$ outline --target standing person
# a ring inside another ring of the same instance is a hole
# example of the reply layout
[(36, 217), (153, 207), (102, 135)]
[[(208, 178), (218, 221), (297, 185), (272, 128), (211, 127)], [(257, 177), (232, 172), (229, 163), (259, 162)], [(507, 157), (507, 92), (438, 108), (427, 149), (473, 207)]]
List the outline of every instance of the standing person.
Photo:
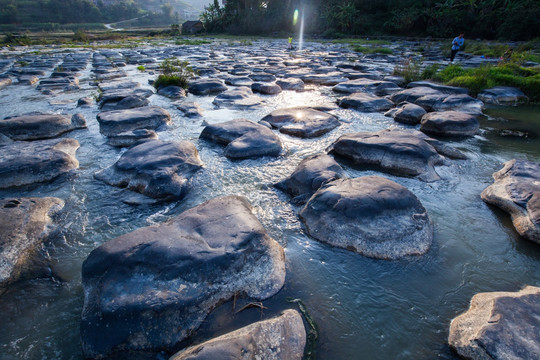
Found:
[(452, 41), (452, 45), (450, 58), (450, 62), (453, 62), (454, 58), (461, 46), (463, 46), (464, 42), (464, 33), (462, 33)]
[(288, 39), (288, 49), (291, 50), (292, 48), (292, 43), (293, 39), (294, 38), (290, 37)]

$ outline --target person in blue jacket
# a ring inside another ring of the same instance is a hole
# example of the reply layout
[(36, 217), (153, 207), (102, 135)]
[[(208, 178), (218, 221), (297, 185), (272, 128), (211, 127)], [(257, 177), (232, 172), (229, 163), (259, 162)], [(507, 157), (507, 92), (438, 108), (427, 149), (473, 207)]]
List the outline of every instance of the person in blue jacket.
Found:
[(450, 58), (450, 62), (453, 62), (455, 56), (460, 48), (463, 46), (464, 42), (464, 33), (461, 33), (459, 36), (454, 38), (452, 42), (452, 45)]

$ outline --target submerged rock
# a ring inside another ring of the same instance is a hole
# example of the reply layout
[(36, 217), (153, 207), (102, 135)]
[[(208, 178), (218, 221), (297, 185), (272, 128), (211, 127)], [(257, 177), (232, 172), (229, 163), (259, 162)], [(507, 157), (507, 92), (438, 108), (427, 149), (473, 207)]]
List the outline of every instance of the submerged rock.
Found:
[(273, 133), (272, 130), (263, 125), (251, 121), (246, 119), (237, 119), (221, 123), (208, 125), (203, 130), (200, 137), (212, 140), (220, 144), (226, 145), (225, 152), (225, 156), (236, 159), (254, 158), (264, 156), (279, 156), (283, 148), (278, 136)]
[(479, 121), (475, 115), (454, 111), (444, 111), (442, 112), (438, 112), (428, 113), (422, 117), (420, 130), (430, 135), (445, 136), (473, 136), (479, 131)]
[(413, 176), (427, 182), (435, 181), (441, 179), (434, 169), (435, 165), (441, 164), (443, 159), (434, 146), (427, 141), (425, 135), (417, 131), (393, 129), (387, 129), (376, 132), (362, 132), (342, 135), (331, 147), (331, 151), (336, 154), (353, 160), (356, 164), (370, 167), (374, 166), (384, 171), (401, 176)]
[(187, 193), (189, 180), (196, 172), (202, 168), (203, 164), (199, 158), (197, 150), (194, 145), (187, 141), (175, 142), (170, 142), (158, 140), (149, 140), (134, 146), (126, 151), (114, 165), (95, 173), (95, 178), (114, 186), (125, 188), (143, 194), (152, 198), (169, 201), (182, 199)]
[(158, 135), (155, 131), (146, 129), (140, 129), (118, 134), (113, 137), (109, 137), (106, 142), (106, 144), (111, 146), (118, 147), (129, 147), (142, 140), (151, 140), (158, 139)]
[(81, 325), (82, 349), (87, 358), (108, 358), (136, 351), (138, 355), (173, 350), (181, 341), (187, 338), (201, 325), (208, 313), (220, 304), (231, 299), (237, 294), (260, 300), (266, 299), (277, 293), (284, 284), (285, 276), (284, 252), (280, 245), (268, 236), (264, 228), (253, 214), (251, 205), (244, 197), (230, 196), (211, 200), (184, 212), (163, 224), (142, 228), (111, 240), (94, 250), (83, 263), (82, 280), (85, 296)]
[(216, 359), (275, 359), (302, 360), (306, 341), (306, 334), (301, 315), (296, 310), (285, 310), (281, 315), (275, 318), (255, 323), (197, 345), (192, 346), (172, 356), (169, 360), (193, 360)]
[(13, 140), (37, 140), (53, 138), (72, 130), (86, 128), (85, 118), (76, 114), (69, 118), (68, 116), (56, 114), (45, 114), (37, 113), (7, 118), (8, 119), (0, 120), (0, 132)]
[(353, 108), (353, 109), (365, 112), (374, 112), (385, 111), (393, 107), (394, 105), (390, 100), (366, 93), (358, 92), (339, 100), (339, 105), (344, 108)]
[(0, 178), (0, 189), (5, 189), (20, 186), (49, 181), (78, 167), (79, 163), (75, 157), (76, 150), (80, 147), (77, 140), (66, 138), (68, 139), (58, 139), (27, 142), (15, 141), (0, 144), (0, 167), (2, 170), (2, 175)]
[(61, 199), (50, 197), (43, 198), (10, 198), (0, 199), (0, 295), (9, 284), (18, 281), (28, 270), (28, 263), (32, 256), (32, 252), (36, 250), (37, 246), (47, 239), (49, 235), (56, 227), (52, 218), (64, 207), (64, 203)]
[(312, 156), (302, 160), (292, 174), (287, 178), (273, 185), (279, 189), (294, 197), (293, 203), (304, 203), (323, 185), (336, 179), (347, 178), (347, 176), (342, 168), (333, 158), (326, 154)]
[(175, 102), (174, 104), (178, 110), (182, 111), (183, 115), (191, 118), (194, 117), (201, 117), (203, 114), (203, 110), (197, 103), (188, 101), (178, 101), (180, 102)]
[(498, 86), (493, 88), (483, 90), (483, 91), (478, 94), (478, 99), (486, 103), (500, 105), (517, 105), (521, 103), (525, 103), (529, 101), (528, 97), (518, 88), (502, 86)]
[(311, 108), (301, 107), (295, 108), (277, 109), (260, 120), (271, 124), (273, 128), (277, 128), (281, 132), (293, 136), (304, 138), (312, 138), (321, 136), (329, 132), (341, 124), (335, 116)]
[(414, 194), (404, 187), (390, 180), (376, 176), (367, 176), (360, 178), (335, 180), (323, 186), (313, 195), (299, 214), (306, 227), (308, 234), (318, 240), (338, 247), (357, 252), (368, 257), (391, 260), (410, 255), (420, 255), (425, 253), (431, 245), (433, 237), (433, 227), (426, 210)]
[(506, 212), (510, 214), (514, 227), (519, 234), (527, 239), (540, 244), (540, 164), (523, 160), (518, 160), (514, 159), (505, 163), (503, 168), (493, 174), (495, 182), (484, 190), (481, 195), (482, 199), (487, 203), (497, 206)]
[(528, 286), (518, 292), (494, 292), (480, 293), (473, 296), (468, 310), (451, 321), (448, 342), (451, 348), (464, 358), (477, 360), (490, 359), (498, 360), (507, 359), (536, 359), (540, 353), (540, 300), (540, 287)]
[(140, 129), (147, 129), (154, 130), (162, 126), (170, 123), (170, 114), (163, 108), (155, 106), (148, 106), (148, 107), (100, 112), (97, 116), (97, 119), (100, 125), (100, 133), (108, 137), (112, 137), (124, 132)]

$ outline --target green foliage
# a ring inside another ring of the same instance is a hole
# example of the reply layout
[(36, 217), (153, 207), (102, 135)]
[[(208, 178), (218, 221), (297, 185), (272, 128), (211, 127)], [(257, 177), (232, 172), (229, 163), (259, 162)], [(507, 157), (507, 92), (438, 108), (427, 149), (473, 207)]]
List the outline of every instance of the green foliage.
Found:
[(434, 79), (436, 76), (441, 66), (438, 64), (433, 64), (431, 65), (426, 67), (422, 70), (421, 77), (423, 79)]
[(176, 46), (177, 45), (194, 45), (194, 46), (206, 44), (210, 44), (212, 42), (208, 40), (197, 39), (193, 40), (194, 39), (179, 39), (175, 41)]
[(353, 50), (357, 52), (361, 52), (365, 54), (385, 54), (389, 55), (393, 54), (393, 53), (392, 49), (384, 47), (368, 47), (359, 45), (355, 45), (354, 47), (353, 45)]
[(25, 61), (21, 60), (19, 60), (18, 62), (17, 60), (17, 64), (21, 67), (25, 67), (29, 65), (29, 63)]
[(144, 65), (139, 65), (138, 67), (137, 65), (137, 70), (142, 71), (140, 72), (144, 72), (146, 70)]
[(176, 59), (172, 58), (168, 58), (163, 61), (160, 65), (160, 69), (162, 72), (155, 81), (153, 85), (156, 89), (163, 87), (174, 85), (175, 86), (179, 86), (185, 89), (188, 87), (188, 82), (190, 78), (194, 76), (195, 73), (187, 61), (183, 61)]
[(80, 29), (79, 29), (74, 32), (74, 34), (71, 40), (78, 42), (84, 42), (84, 43), (88, 42), (89, 38), (87, 33)]
[(177, 36), (181, 34), (180, 24), (171, 24), (170, 35), (173, 36)]
[(393, 75), (397, 75), (403, 77), (407, 83), (420, 80), (422, 79), (421, 72), (421, 65), (418, 61), (408, 58), (400, 63), (394, 68)]
[(7, 33), (2, 41), (3, 44), (12, 45), (17, 45), (26, 46), (31, 45), (32, 42), (30, 38), (26, 34), (22, 35), (15, 35), (11, 33)]

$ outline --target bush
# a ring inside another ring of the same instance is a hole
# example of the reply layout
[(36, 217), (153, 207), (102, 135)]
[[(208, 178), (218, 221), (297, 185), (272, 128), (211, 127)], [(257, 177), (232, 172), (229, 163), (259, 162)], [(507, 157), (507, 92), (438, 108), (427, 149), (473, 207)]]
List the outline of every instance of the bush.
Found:
[(420, 63), (410, 58), (405, 60), (394, 68), (393, 75), (397, 75), (403, 77), (407, 83), (420, 80), (422, 79), (421, 72), (421, 68)]
[(88, 42), (88, 36), (83, 30), (79, 29), (77, 29), (74, 33), (72, 40), (78, 42), (84, 42), (84, 43)]
[(422, 72), (421, 77), (423, 79), (433, 79), (437, 76), (436, 75), (440, 68), (440, 65), (438, 64), (432, 64), (432, 65), (425, 67)]
[(185, 77), (178, 75), (174, 74), (168, 75), (162, 74), (158, 76), (153, 85), (156, 89), (169, 86), (177, 86), (181, 87), (185, 89), (188, 87), (188, 79)]
[(190, 78), (194, 76), (195, 73), (187, 61), (183, 61), (176, 59), (172, 58), (168, 58), (163, 61), (160, 65), (160, 69), (163, 74), (159, 75), (155, 81), (153, 85), (156, 89), (172, 85), (181, 87), (185, 89), (188, 87), (188, 83)]

